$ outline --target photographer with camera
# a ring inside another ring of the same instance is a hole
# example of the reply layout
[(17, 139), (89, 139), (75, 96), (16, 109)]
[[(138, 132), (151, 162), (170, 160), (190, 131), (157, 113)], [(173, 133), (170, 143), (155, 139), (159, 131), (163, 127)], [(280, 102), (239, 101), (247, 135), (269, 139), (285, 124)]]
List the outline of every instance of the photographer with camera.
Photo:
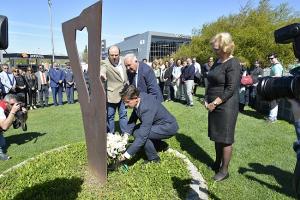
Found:
[(4, 131), (8, 130), (13, 123), (15, 119), (15, 116), (18, 112), (27, 113), (27, 111), (23, 106), (21, 109), (21, 105), (18, 102), (16, 96), (12, 94), (7, 94), (2, 101), (1, 99), (0, 102), (0, 160), (8, 160), (11, 158), (3, 152), (3, 150), (5, 147), (5, 139), (3, 135), (4, 133)]

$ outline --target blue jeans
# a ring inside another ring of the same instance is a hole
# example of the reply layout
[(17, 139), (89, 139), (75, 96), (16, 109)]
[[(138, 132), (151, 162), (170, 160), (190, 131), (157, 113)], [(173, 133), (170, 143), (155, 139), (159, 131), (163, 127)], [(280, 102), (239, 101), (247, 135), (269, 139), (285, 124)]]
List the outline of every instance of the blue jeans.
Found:
[(3, 149), (5, 148), (6, 144), (5, 137), (4, 139), (3, 132), (0, 132), (0, 153), (3, 153)]
[(114, 133), (115, 131), (115, 122), (114, 120), (116, 109), (118, 109), (119, 117), (119, 123), (121, 131), (121, 133), (127, 132), (126, 131), (128, 121), (127, 116), (127, 111), (124, 103), (123, 102), (123, 101), (118, 102), (120, 103), (107, 103), (107, 131), (111, 133)]
[[(62, 90), (63, 90), (62, 86), (57, 86), (59, 87), (51, 87), (52, 92), (53, 100), (54, 105), (56, 106), (59, 104), (60, 105), (64, 104), (62, 102)], [(58, 96), (58, 104), (57, 103), (57, 94)]]
[(66, 87), (66, 90), (67, 100), (69, 104), (73, 104), (74, 102), (74, 86), (70, 87)]

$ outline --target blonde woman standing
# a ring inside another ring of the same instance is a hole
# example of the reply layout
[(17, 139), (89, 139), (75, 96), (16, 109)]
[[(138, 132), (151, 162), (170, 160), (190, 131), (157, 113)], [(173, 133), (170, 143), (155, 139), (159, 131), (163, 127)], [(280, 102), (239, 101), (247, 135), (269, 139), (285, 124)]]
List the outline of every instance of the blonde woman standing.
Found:
[(212, 38), (210, 42), (212, 48), (218, 58), (211, 68), (207, 75), (208, 83), (205, 98), (205, 105), (209, 112), (208, 115), (208, 137), (215, 143), (216, 159), (214, 164), (212, 167), (216, 173), (214, 177), (213, 177), (215, 181), (221, 181), (229, 177), (228, 169), (232, 154), (232, 146), (234, 142), (234, 135), (239, 105), (239, 96), (240, 74), (240, 62), (233, 55), (234, 48), (235, 46), (231, 36), (229, 33), (219, 33)]

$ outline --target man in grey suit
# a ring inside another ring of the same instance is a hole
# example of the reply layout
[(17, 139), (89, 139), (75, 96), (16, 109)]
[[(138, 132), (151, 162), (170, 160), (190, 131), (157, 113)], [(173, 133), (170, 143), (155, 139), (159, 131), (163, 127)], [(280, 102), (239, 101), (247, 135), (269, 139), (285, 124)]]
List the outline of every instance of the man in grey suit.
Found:
[(39, 101), (41, 109), (42, 108), (44, 107), (48, 107), (49, 91), (49, 77), (48, 73), (41, 64), (38, 68), (40, 70), (35, 73), (35, 74), (37, 78), (38, 82)]
[[(140, 150), (143, 146), (148, 160), (144, 162), (159, 162), (160, 160), (159, 156), (157, 155), (157, 151), (154, 144), (161, 142), (162, 139), (167, 139), (175, 135), (179, 127), (176, 120), (161, 103), (161, 102), (152, 95), (144, 93), (140, 93), (138, 89), (133, 85), (125, 87), (121, 93), (122, 99), (127, 107), (134, 109), (128, 123), (128, 133), (133, 135), (135, 139), (134, 141), (123, 155), (121, 156), (120, 161), (124, 161), (125, 159), (129, 159)], [(136, 123), (138, 119), (141, 123), (137, 126)]]
[(115, 131), (115, 121), (114, 121), (116, 109), (118, 109), (120, 125), (120, 128), (123, 135), (126, 131), (127, 123), (128, 122), (127, 115), (127, 111), (124, 103), (121, 99), (120, 93), (124, 87), (124, 85), (128, 83), (128, 80), (125, 65), (124, 67), (123, 61), (120, 57), (120, 49), (116, 46), (111, 46), (108, 51), (109, 57), (103, 63), (101, 66), (100, 76), (102, 80), (106, 82), (107, 108), (107, 132), (114, 133)]

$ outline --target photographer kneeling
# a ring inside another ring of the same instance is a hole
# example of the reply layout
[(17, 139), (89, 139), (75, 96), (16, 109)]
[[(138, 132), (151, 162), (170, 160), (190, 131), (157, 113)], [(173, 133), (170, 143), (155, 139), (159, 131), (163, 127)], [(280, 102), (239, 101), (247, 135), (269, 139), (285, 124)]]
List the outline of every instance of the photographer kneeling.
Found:
[(19, 104), (15, 95), (11, 94), (7, 94), (2, 101), (1, 99), (0, 102), (0, 160), (8, 160), (11, 158), (3, 152), (3, 150), (5, 146), (5, 139), (3, 135), (4, 133), (4, 131), (8, 130), (13, 123), (15, 119), (15, 114), (20, 110), (20, 108), (23, 113), (26, 113), (27, 111), (23, 106), (22, 109), (21, 109), (21, 105)]

